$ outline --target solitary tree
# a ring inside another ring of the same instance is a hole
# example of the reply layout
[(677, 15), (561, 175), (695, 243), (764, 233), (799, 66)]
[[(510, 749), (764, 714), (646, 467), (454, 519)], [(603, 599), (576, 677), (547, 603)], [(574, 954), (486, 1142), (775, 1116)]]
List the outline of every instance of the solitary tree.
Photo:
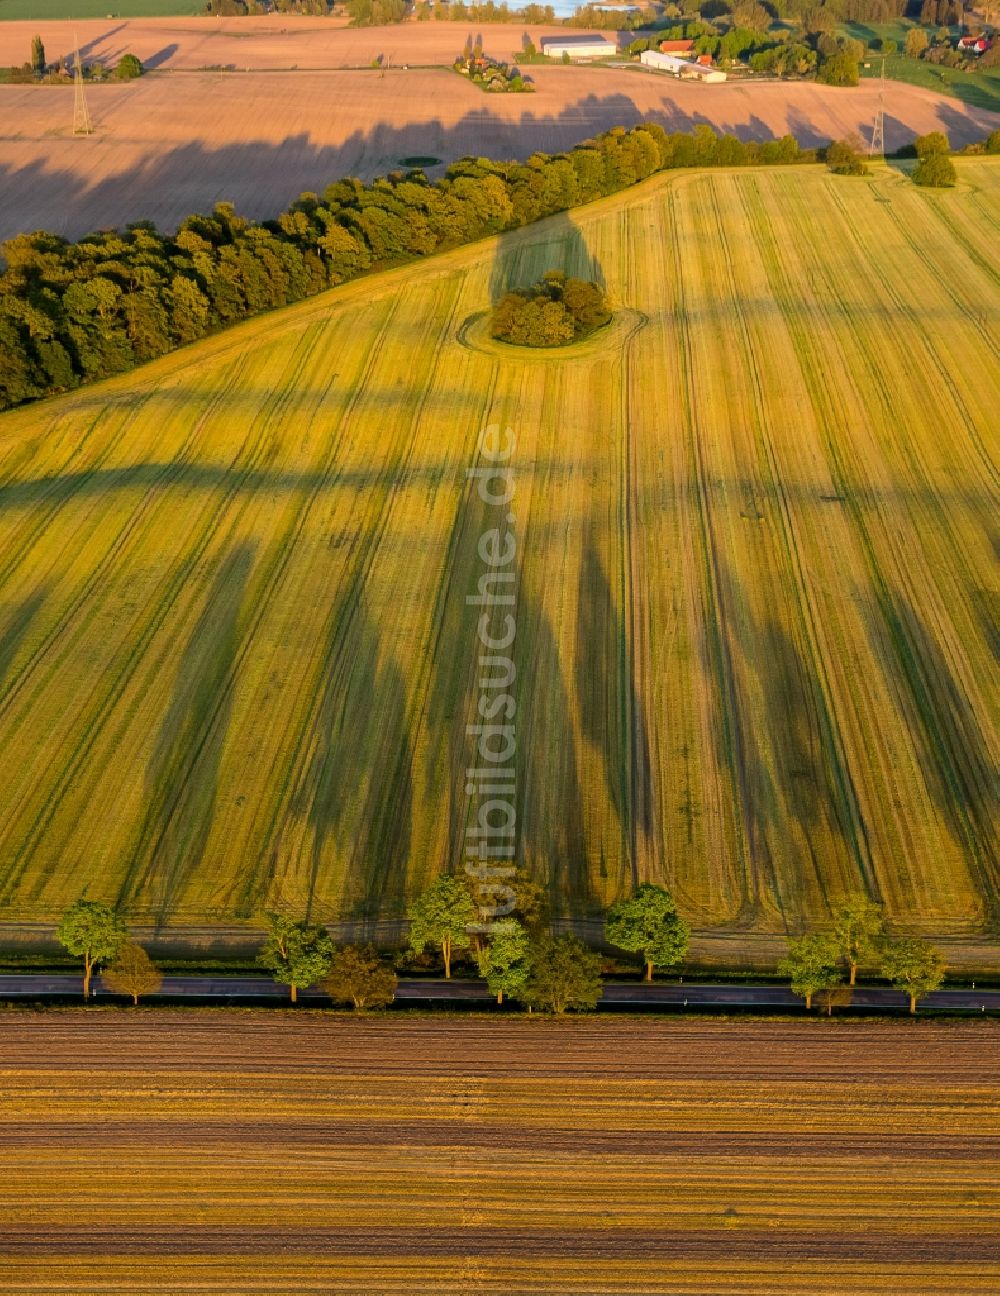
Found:
[(31, 51), (31, 68), (33, 73), (38, 76), (44, 75), (46, 64), (46, 60), (44, 46), (42, 39), (39, 35), (35, 35), (32, 40)]
[(939, 950), (929, 942), (918, 939), (902, 939), (885, 943), (882, 953), (881, 969), (884, 976), (892, 982), (894, 988), (909, 995), (911, 1014), (915, 1013), (918, 999), (939, 988), (944, 979), (945, 965), (943, 957)]
[(907, 34), (904, 47), (906, 56), (911, 58), (918, 59), (928, 47), (929, 41), (926, 31), (921, 27), (914, 27)]
[(409, 908), (407, 914), (410, 924), (410, 947), (419, 955), (427, 945), (439, 946), (444, 960), (445, 977), (450, 978), (452, 954), (456, 950), (467, 949), (472, 942), (468, 928), (475, 923), (477, 914), (474, 902), (465, 881), (445, 873), (431, 884)]
[(133, 1004), (137, 1004), (140, 996), (155, 993), (161, 988), (163, 976), (142, 947), (135, 942), (127, 942), (120, 949), (111, 964), (101, 974), (102, 984), (113, 993), (131, 996)]
[(848, 895), (834, 917), (833, 935), (839, 949), (839, 954), (847, 963), (849, 971), (848, 985), (855, 986), (858, 966), (861, 962), (874, 957), (885, 924), (881, 907), (861, 891)]
[(634, 895), (616, 902), (609, 911), (605, 923), (605, 935), (609, 943), (628, 952), (641, 954), (645, 964), (645, 980), (652, 981), (654, 967), (665, 968), (676, 964), (683, 959), (687, 951), (690, 935), (688, 924), (678, 913), (672, 896), (666, 889), (651, 883), (642, 883)]
[(806, 1010), (812, 1007), (812, 996), (819, 991), (828, 989), (840, 983), (844, 979), (838, 965), (840, 957), (840, 946), (831, 936), (824, 934), (809, 934), (789, 942), (789, 953), (778, 963), (778, 972), (789, 979), (794, 993), (804, 997)]
[(506, 919), (496, 923), (488, 943), (482, 946), (477, 957), (480, 973), (484, 977), (491, 992), (496, 995), (498, 1004), (502, 1003), (505, 995), (515, 998), (520, 998), (531, 972), (531, 954), (529, 933), (522, 924), (513, 919)]
[(85, 1000), (89, 998), (91, 977), (95, 963), (113, 958), (127, 941), (127, 927), (119, 915), (108, 905), (98, 901), (80, 899), (66, 911), (57, 929), (57, 939), (70, 953), (84, 958), (83, 993)]
[(385, 1007), (393, 1001), (398, 981), (396, 973), (380, 959), (370, 945), (365, 949), (346, 947), (335, 954), (329, 971), (319, 984), (334, 1002), (351, 1003), (357, 1011)]
[(329, 970), (334, 952), (333, 941), (323, 927), (310, 925), (303, 921), (296, 921), (284, 915), (271, 912), (268, 916), (272, 928), (257, 961), (272, 972), (275, 980), (290, 987), (291, 1002), (296, 1004), (298, 989), (306, 988), (323, 978)]
[(531, 953), (532, 970), (523, 996), (529, 1005), (560, 1015), (568, 1010), (585, 1011), (595, 1008), (601, 996), (600, 956), (588, 949), (576, 936), (568, 934), (557, 938), (545, 935), (535, 945)]

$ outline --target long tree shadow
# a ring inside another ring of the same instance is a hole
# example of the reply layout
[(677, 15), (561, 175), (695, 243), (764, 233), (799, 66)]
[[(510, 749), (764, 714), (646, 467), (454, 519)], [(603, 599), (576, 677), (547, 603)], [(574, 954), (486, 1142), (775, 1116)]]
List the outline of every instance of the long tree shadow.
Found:
[(622, 830), (622, 844), (633, 886), (638, 882), (637, 834), (648, 839), (651, 829), (650, 753), (644, 709), (634, 684), (627, 630), (622, 613), (618, 609), (591, 531), (584, 540), (577, 603), (576, 686), (584, 735), (600, 752), (608, 794)]
[(839, 757), (833, 724), (816, 670), (783, 625), (769, 614), (758, 621), (741, 592), (734, 573), (725, 570), (731, 639), (740, 651), (744, 671), (741, 692), (747, 793), (744, 799), (748, 830), (767, 872), (770, 887), (790, 929), (799, 929), (804, 918), (814, 916), (807, 902), (810, 889), (822, 898), (824, 911), (846, 885), (849, 890), (859, 883), (871, 891), (877, 886), (868, 861), (864, 824), (859, 823), (851, 773)]
[(330, 620), (317, 703), (306, 739), (312, 754), (294, 801), (295, 811), (306, 818), (311, 831), (310, 870), (304, 914), (311, 919), (329, 892), (325, 884), (343, 871), (343, 890), (337, 916), (365, 923), (400, 916), (404, 905), (412, 820), (412, 746), (409, 738), (405, 681), (394, 659), (379, 665), (380, 631), (368, 608), (359, 570), (345, 589)]
[(521, 591), (518, 603), (515, 654), (519, 681), (517, 806), (518, 820), (518, 860), (535, 878), (547, 878), (552, 916), (589, 918), (601, 908), (592, 886), (591, 867), (597, 843), (588, 843), (571, 702), (558, 642), (542, 604)]
[(6, 694), (8, 679), (21, 646), (46, 599), (48, 591), (45, 586), (41, 586), (13, 608), (0, 635), (0, 704)]
[(206, 596), (203, 610), (180, 657), (174, 695), (159, 730), (146, 773), (147, 807), (130, 866), (119, 895), (126, 909), (140, 894), (158, 909), (161, 922), (176, 909), (178, 898), (201, 866), (213, 824), (221, 764), (231, 715), (234, 690), (233, 672), (242, 637), (241, 621), (254, 554), (254, 546), (243, 542), (224, 559)]
[(603, 270), (599, 260), (591, 251), (584, 236), (568, 212), (564, 211), (547, 218), (542, 225), (508, 232), (499, 238), (490, 277), (490, 298), (493, 306), (508, 292), (529, 287), (550, 270), (562, 271), (569, 277), (578, 278), (606, 286)]
[(907, 731), (912, 735), (925, 788), (977, 881), (991, 931), (1000, 924), (1000, 855), (997, 826), (1000, 821), (1000, 786), (997, 769), (979, 721), (940, 648), (912, 606), (899, 592), (886, 591), (867, 609), (866, 622), (875, 657), (881, 662)]
[(810, 873), (828, 905), (837, 897), (830, 894), (830, 883), (837, 880), (830, 854), (836, 848), (843, 869), (845, 848), (853, 865), (862, 871), (864, 884), (871, 889), (875, 884), (854, 831), (849, 771), (842, 767), (829, 727), (822, 685), (815, 672), (784, 627), (771, 617), (753, 631), (760, 647), (755, 664), (763, 695), (765, 723), (770, 749), (774, 752), (779, 785), (786, 812), (798, 827), (798, 855), (792, 870), (782, 869), (781, 875), (801, 882)]
[(508, 629), (507, 616), (514, 617), (515, 640), (499, 653), (485, 647), (478, 631), (485, 607), (467, 603), (485, 569), (476, 549), (481, 534), (498, 521), (470, 487), (456, 512), (434, 616), (437, 631), (432, 648), (433, 677), (429, 691), (427, 721), (438, 757), (431, 762), (429, 793), (447, 820), (444, 868), (453, 873), (463, 872), (467, 842), (466, 830), (477, 812), (478, 793), (468, 791), (466, 770), (484, 766), (467, 727), (483, 720), (477, 706), (482, 697), (490, 701), (490, 691), (478, 692), (478, 681), (504, 675), (504, 667), (488, 657), (510, 657), (516, 671), (508, 689), (516, 701), (516, 713), (501, 720), (513, 724), (516, 736), (514, 860), (541, 881), (547, 878), (554, 915), (590, 914), (595, 907), (590, 878), (583, 801), (569, 697), (556, 636), (541, 604), (526, 593), (521, 583), (513, 586), (515, 602), (487, 607), (486, 637), (501, 643)]

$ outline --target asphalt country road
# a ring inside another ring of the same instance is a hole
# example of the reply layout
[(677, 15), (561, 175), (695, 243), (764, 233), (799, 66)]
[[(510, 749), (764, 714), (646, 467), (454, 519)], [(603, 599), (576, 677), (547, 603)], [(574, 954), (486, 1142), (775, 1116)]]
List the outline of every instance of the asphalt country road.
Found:
[[(741, 984), (688, 984), (673, 982), (606, 982), (599, 1008), (606, 1011), (648, 1011), (660, 1008), (789, 1010), (804, 1009), (803, 999), (784, 986)], [(165, 976), (159, 993), (144, 997), (144, 1002), (188, 1000), (200, 1003), (288, 1003), (288, 989), (266, 976), (183, 976)], [(400, 979), (396, 994), (396, 1005), (487, 1008), (496, 1002), (482, 981), (451, 979)], [(68, 974), (0, 974), (0, 1001), (73, 1000), (81, 995), (82, 977)], [(919, 1010), (970, 1013), (1000, 1012), (1000, 990), (963, 988), (934, 991), (919, 1002)], [(906, 1012), (909, 1000), (904, 993), (883, 987), (855, 986), (850, 1006), (836, 1011)], [(300, 1005), (328, 1006), (329, 997), (317, 990), (299, 991)], [(92, 999), (109, 1003), (123, 1000), (103, 989), (96, 974), (92, 983)]]

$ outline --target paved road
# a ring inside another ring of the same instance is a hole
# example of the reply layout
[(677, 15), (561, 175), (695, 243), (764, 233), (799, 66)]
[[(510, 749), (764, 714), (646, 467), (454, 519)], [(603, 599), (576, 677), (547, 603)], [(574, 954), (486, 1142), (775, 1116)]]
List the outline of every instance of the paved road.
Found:
[[(662, 1006), (717, 1008), (802, 1008), (802, 1000), (785, 987), (772, 985), (645, 983), (607, 982), (603, 990), (602, 1008), (623, 1011)], [(289, 992), (266, 976), (165, 976), (160, 994), (150, 998), (229, 1002), (250, 1001), (286, 1002)], [(492, 996), (480, 981), (423, 979), (399, 981), (396, 1002), (478, 1005), (492, 1004)], [(80, 994), (81, 978), (68, 975), (0, 974), (0, 1000), (68, 998)], [(966, 1012), (1000, 1012), (1000, 989), (974, 990), (965, 988), (938, 991), (921, 1000), (921, 1007)], [(909, 1006), (906, 995), (884, 987), (857, 987), (852, 1000), (853, 1008), (899, 1010)], [(316, 1004), (327, 1002), (326, 996), (316, 990), (300, 992), (300, 1002)], [(111, 999), (95, 978), (95, 998)]]

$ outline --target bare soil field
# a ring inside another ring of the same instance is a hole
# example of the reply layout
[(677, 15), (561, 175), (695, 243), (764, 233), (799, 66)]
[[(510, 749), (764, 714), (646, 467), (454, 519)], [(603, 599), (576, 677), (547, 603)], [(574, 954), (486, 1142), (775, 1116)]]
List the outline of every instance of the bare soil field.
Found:
[[(541, 36), (566, 34), (561, 27), (433, 22), (354, 28), (339, 20), (302, 18), (277, 14), (256, 18), (112, 19), (76, 22), (10, 22), (0, 27), (0, 66), (25, 62), (33, 34), (40, 33), (50, 60), (71, 53), (78, 35), (83, 59), (111, 65), (127, 51), (136, 54), (148, 68), (178, 70), (230, 67), (241, 71), (367, 67), (379, 53), (398, 65), (450, 64), (470, 34), (482, 34), (487, 53), (505, 58), (521, 46), (523, 32), (528, 31), (537, 45)], [(605, 39), (615, 40), (614, 33), (605, 33)]]
[(324, 1013), (75, 1012), (0, 1015), (0, 1139), (5, 1150), (5, 1201), (0, 1223), (0, 1293), (37, 1293), (331, 1293), (669, 1293), (673, 1296), (846, 1296), (883, 1290), (898, 1296), (965, 1296), (995, 1290), (1000, 1277), (996, 1162), (1000, 1149), (1000, 1028), (997, 1024), (743, 1023), (390, 1017), (360, 1021)]
[[(467, 154), (507, 158), (565, 149), (610, 127), (652, 118), (670, 129), (687, 129), (701, 121), (750, 139), (792, 134), (809, 145), (870, 128), (879, 89), (871, 82), (851, 91), (809, 84), (696, 86), (631, 69), (543, 67), (533, 68), (538, 90), (531, 96), (486, 96), (453, 73), (441, 68), (313, 72), (183, 73), (91, 88), (90, 103), (97, 130), (91, 138), (72, 137), (72, 90), (58, 87), (0, 86), (0, 239), (42, 227), (70, 237), (144, 218), (171, 229), (186, 215), (225, 199), (251, 218), (271, 218), (303, 190), (319, 190), (347, 173), (370, 179), (416, 154), (450, 161)], [(962, 106), (917, 87), (893, 86), (886, 121), (886, 147), (893, 149), (917, 133), (944, 128), (956, 145), (981, 137), (1000, 124), (1000, 116)], [(510, 44), (517, 34), (507, 27), (494, 29)], [(446, 39), (447, 51), (462, 44), (457, 32)], [(360, 33), (340, 32), (354, 41)]]

